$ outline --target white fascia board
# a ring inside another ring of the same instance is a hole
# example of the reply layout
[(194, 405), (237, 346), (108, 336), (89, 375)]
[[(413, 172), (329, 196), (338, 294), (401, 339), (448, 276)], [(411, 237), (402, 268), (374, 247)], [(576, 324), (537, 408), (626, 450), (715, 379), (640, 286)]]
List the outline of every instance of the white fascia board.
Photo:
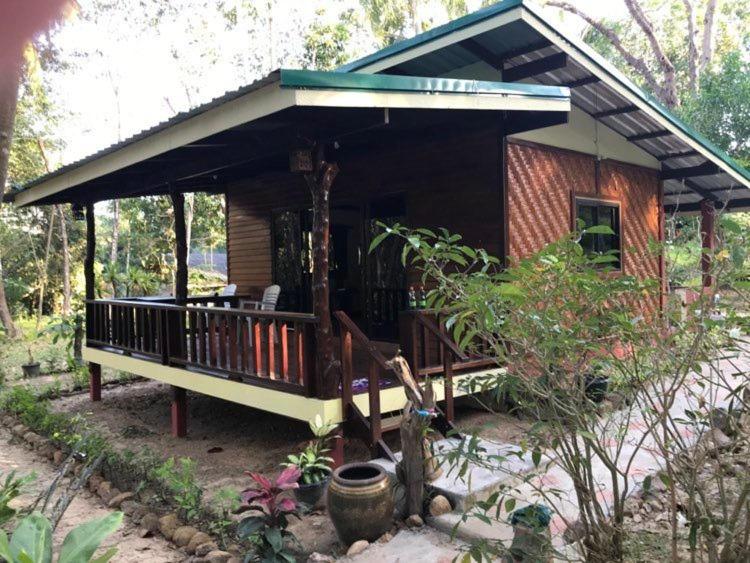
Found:
[(294, 92), (280, 88), (279, 83), (273, 83), (160, 131), (125, 146), (120, 149), (84, 164), (67, 172), (18, 193), (14, 203), (19, 206), (27, 205), (69, 188), (97, 178), (204, 138), (290, 107), (294, 104)]
[(570, 100), (566, 98), (554, 98), (500, 94), (429, 93), (419, 92), (395, 92), (336, 90), (296, 90), (295, 97), (296, 105), (310, 107), (388, 108), (393, 109), (430, 109), (453, 110), (478, 110), (551, 111), (568, 112), (571, 108)]
[(561, 37), (540, 21), (540, 17), (524, 10), (522, 17), (524, 21), (557, 47), (575, 60), (580, 65), (598, 78), (617, 93), (637, 107), (664, 128), (672, 133), (702, 156), (714, 163), (722, 170), (743, 186), (750, 187), (750, 183), (722, 160), (690, 136), (686, 134), (657, 111), (639, 96), (635, 94), (620, 81), (610, 76), (608, 72), (599, 65), (593, 62), (585, 52), (571, 41), (566, 40), (560, 41)]

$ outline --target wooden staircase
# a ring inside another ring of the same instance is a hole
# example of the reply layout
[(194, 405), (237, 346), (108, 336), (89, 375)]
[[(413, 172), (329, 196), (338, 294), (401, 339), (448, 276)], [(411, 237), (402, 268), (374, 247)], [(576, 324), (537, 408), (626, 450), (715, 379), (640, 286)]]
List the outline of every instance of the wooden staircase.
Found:
[[(336, 311), (333, 315), (338, 322), (340, 330), (342, 376), (342, 396), (345, 434), (360, 437), (369, 447), (373, 458), (383, 457), (395, 462), (396, 458), (393, 452), (383, 439), (385, 433), (399, 429), (403, 417), (400, 412), (383, 416), (380, 403), (380, 373), (392, 371), (387, 358), (361, 330), (344, 311)], [(445, 347), (443, 354), (446, 359), (445, 380), (445, 413), (438, 408), (438, 416), (433, 419), (432, 426), (444, 436), (458, 436), (458, 432), (453, 425), (452, 360), (454, 354), (462, 354), (455, 344), (444, 334), (440, 332), (441, 345)], [(354, 402), (353, 391), (353, 345), (355, 341), (368, 355), (368, 388), (369, 416), (365, 415)], [(439, 330), (434, 326), (428, 326), (432, 330)]]

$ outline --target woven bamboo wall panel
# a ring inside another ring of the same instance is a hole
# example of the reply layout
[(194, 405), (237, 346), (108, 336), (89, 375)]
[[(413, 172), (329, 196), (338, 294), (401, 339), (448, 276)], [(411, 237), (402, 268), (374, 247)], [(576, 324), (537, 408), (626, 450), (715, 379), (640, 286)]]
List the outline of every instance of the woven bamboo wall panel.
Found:
[(571, 231), (571, 192), (595, 193), (595, 160), (586, 155), (524, 144), (509, 143), (507, 153), (508, 256), (511, 261), (528, 256)]
[[(595, 157), (548, 147), (509, 142), (507, 151), (508, 175), (509, 258), (516, 259), (528, 256), (569, 232), (572, 226), (571, 207), (574, 195), (616, 200), (621, 208), (622, 260), (624, 272), (644, 279), (649, 277), (658, 278), (660, 274), (659, 258), (651, 252), (649, 242), (659, 239), (659, 199), (660, 183), (657, 171), (604, 159), (600, 164), (598, 183)], [(656, 310), (658, 299), (642, 302), (644, 312)]]

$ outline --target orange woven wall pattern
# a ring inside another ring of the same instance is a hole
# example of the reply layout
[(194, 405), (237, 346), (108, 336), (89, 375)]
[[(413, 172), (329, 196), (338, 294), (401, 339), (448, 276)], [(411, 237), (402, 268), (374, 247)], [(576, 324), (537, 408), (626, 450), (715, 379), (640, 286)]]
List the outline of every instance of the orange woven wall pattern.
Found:
[(600, 161), (597, 181), (597, 164), (594, 156), (538, 145), (509, 141), (507, 151), (508, 256), (511, 260), (527, 256), (569, 232), (573, 223), (571, 207), (574, 196), (597, 197), (620, 202), (623, 259), (623, 272), (641, 277), (660, 277), (659, 259), (649, 251), (649, 240), (659, 240), (659, 201), (660, 185), (658, 171), (610, 160)]
[(507, 178), (508, 256), (510, 260), (526, 257), (570, 232), (571, 226), (571, 192), (595, 194), (595, 160), (587, 155), (540, 146), (509, 142), (507, 146)]

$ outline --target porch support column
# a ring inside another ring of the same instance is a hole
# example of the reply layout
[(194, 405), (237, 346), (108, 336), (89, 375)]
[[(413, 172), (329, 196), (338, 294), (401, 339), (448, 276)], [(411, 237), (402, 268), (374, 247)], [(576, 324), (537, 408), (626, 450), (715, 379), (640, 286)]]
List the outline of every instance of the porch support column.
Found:
[(700, 227), (702, 243), (701, 265), (703, 284), (704, 288), (709, 288), (714, 285), (715, 279), (712, 272), (713, 263), (713, 257), (716, 247), (715, 217), (716, 213), (714, 203), (706, 199), (701, 201), (701, 222)]
[[(85, 289), (85, 296), (87, 301), (96, 299), (95, 284), (95, 273), (94, 269), (96, 246), (96, 238), (94, 204), (89, 202), (86, 206), (86, 253), (84, 263)], [(89, 382), (90, 400), (96, 402), (101, 400), (101, 366), (96, 363), (89, 363)], [(89, 336), (88, 323), (92, 316), (92, 307), (87, 303), (86, 308), (87, 335)]]
[(184, 195), (173, 190), (170, 194), (173, 207), (174, 219), (175, 243), (175, 263), (176, 267), (175, 276), (175, 300), (177, 305), (183, 305), (187, 302), (188, 286), (187, 250), (185, 211), (185, 204)]
[(178, 438), (186, 437), (187, 433), (187, 400), (186, 389), (172, 386), (171, 418), (172, 436)]
[(333, 398), (338, 396), (338, 387), (340, 379), (340, 364), (335, 360), (330, 306), (328, 277), (329, 267), (330, 189), (339, 171), (338, 164), (325, 161), (325, 152), (323, 144), (315, 144), (312, 149), (312, 171), (304, 174), (305, 179), (311, 192), (313, 208), (312, 242), (313, 250), (312, 262), (313, 268), (312, 284), (313, 312), (319, 319), (316, 325), (316, 369), (317, 395), (323, 398)]

